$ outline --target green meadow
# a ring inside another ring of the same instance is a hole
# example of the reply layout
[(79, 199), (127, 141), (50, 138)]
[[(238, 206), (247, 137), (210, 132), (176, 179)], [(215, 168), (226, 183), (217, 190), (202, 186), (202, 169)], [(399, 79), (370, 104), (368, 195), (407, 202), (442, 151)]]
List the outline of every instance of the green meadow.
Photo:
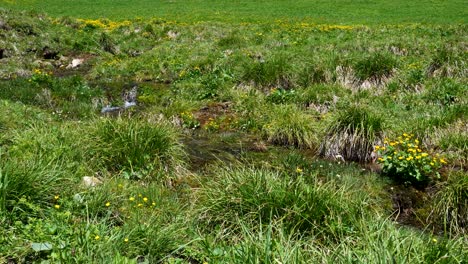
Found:
[(398, 263), (468, 263), (468, 138), (467, 33), (465, 1), (246, 1), (51, 1), (9, 1), (0, 1), (0, 263)]
[(167, 19), (186, 21), (218, 21), (223, 22), (292, 20), (297, 21), (306, 20), (317, 23), (366, 24), (426, 23), (435, 24), (442, 24), (465, 23), (468, 14), (466, 10), (466, 1), (461, 0), (439, 1), (428, 0), (406, 1), (401, 0), (389, 1), (378, 0), (374, 1), (361, 0), (357, 1), (349, 0), (301, 0), (297, 1), (275, 0), (250, 1), (246, 0), (227, 1), (215, 0), (140, 0), (136, 1), (114, 0), (102, 0), (98, 1), (82, 0), (68, 0), (64, 1), (50, 0), (3, 0), (2, 6), (19, 10), (32, 10), (46, 13), (52, 16), (67, 16), (83, 18), (104, 18), (119, 20), (139, 17), (144, 18), (161, 17)]

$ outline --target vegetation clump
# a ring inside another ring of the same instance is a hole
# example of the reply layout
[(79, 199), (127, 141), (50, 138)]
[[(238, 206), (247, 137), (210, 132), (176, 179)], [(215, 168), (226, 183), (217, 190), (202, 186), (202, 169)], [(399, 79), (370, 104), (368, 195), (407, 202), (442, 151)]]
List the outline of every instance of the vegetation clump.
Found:
[(321, 156), (334, 159), (341, 158), (348, 161), (369, 162), (373, 160), (372, 154), (374, 145), (382, 140), (384, 124), (383, 118), (366, 108), (359, 106), (352, 106), (341, 111), (331, 122), (326, 131), (325, 137), (322, 141), (319, 152)]
[(314, 125), (314, 121), (312, 116), (307, 114), (301, 113), (297, 107), (289, 104), (290, 105), (280, 105), (274, 106), (269, 115), (267, 123), (263, 127), (263, 132), (268, 141), (280, 145), (293, 146), (301, 148), (316, 148), (317, 137), (317, 131)]
[(127, 120), (123, 119), (111, 120), (107, 119), (97, 123), (95, 135), (96, 139), (96, 151), (101, 161), (107, 169), (117, 171), (121, 170), (133, 173), (142, 170), (149, 170), (150, 175), (153, 173), (172, 173), (176, 167), (182, 164), (184, 157), (183, 150), (178, 138), (178, 132), (168, 124), (163, 122), (157, 123), (153, 123), (143, 120)]
[(383, 145), (377, 145), (374, 150), (379, 154), (378, 162), (382, 164), (383, 168), (383, 173), (399, 182), (408, 182), (413, 184), (420, 183), (428, 183), (431, 178), (441, 178), (438, 170), (448, 162), (443, 158), (429, 154), (421, 145), (419, 140), (415, 138), (413, 134), (404, 133), (393, 141), (388, 139), (384, 140)]

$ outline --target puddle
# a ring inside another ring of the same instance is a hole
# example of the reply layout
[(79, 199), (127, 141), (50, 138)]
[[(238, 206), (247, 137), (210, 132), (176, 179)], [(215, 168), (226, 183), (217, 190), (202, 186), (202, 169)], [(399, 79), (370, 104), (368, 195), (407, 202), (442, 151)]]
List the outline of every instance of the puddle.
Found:
[(252, 151), (251, 147), (254, 142), (259, 140), (251, 136), (239, 133), (225, 132), (217, 135), (200, 133), (202, 134), (196, 134), (185, 137), (182, 141), (185, 146), (189, 156), (190, 162), (190, 169), (194, 171), (201, 170), (208, 165), (215, 162), (222, 162), (229, 165), (240, 161), (244, 154), (249, 151)]

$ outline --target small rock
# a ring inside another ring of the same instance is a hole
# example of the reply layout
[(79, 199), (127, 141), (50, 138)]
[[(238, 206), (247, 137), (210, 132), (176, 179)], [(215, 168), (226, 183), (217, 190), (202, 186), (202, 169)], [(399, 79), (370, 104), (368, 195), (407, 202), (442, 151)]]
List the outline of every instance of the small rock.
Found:
[(251, 145), (251, 150), (257, 152), (264, 152), (268, 151), (268, 147), (267, 146), (263, 141), (258, 141), (260, 142), (254, 142), (252, 146)]
[(172, 31), (167, 32), (167, 35), (170, 39), (174, 39), (178, 37), (180, 33), (176, 32), (175, 32), (171, 30)]
[(9, 30), (10, 28), (6, 23), (5, 21), (1, 20), (0, 21), (0, 29), (5, 30)]
[(102, 183), (102, 181), (95, 177), (86, 176), (82, 178), (82, 184), (86, 187), (94, 187)]
[(78, 59), (73, 59), (71, 63), (71, 65), (70, 63), (67, 67), (67, 69), (79, 67), (84, 61), (84, 59), (82, 59), (76, 58)]

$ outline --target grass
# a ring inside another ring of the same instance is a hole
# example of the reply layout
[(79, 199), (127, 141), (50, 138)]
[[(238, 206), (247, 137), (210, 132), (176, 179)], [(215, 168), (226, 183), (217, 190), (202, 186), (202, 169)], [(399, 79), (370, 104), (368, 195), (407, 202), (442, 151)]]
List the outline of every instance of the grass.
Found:
[(373, 148), (378, 142), (382, 141), (384, 126), (384, 122), (383, 118), (371, 112), (367, 109), (359, 106), (351, 106), (341, 112), (331, 123), (327, 129), (327, 133), (326, 140), (320, 145), (320, 155), (329, 158), (341, 158), (345, 160), (363, 162), (367, 162), (372, 160), (372, 154)]
[[(2, 1), (0, 12), (0, 233), (0, 263), (141, 263), (451, 263), (462, 263), (467, 258), (466, 207), (466, 93), (465, 16), (461, 1), (430, 2), (423, 0), (415, 2), (317, 1), (237, 1), (226, 3), (218, 1), (88, 2), (75, 0), (66, 11), (58, 1)], [(427, 187), (397, 184), (383, 175), (373, 146), (405, 134), (415, 134), (422, 149), (447, 163), (438, 170), (441, 179), (431, 179)], [(136, 106), (123, 109), (131, 87), (136, 87)], [(114, 113), (101, 114), (102, 107), (121, 107)], [(84, 62), (75, 68), (68, 65), (78, 57)], [(15, 9), (47, 10), (45, 15)], [(92, 187), (84, 181), (90, 178), (96, 183)]]
[(195, 21), (237, 21), (241, 18), (246, 21), (254, 21), (259, 20), (263, 21), (282, 20), (299, 20), (308, 19), (315, 22), (326, 23), (365, 24), (369, 23), (376, 24), (389, 23), (393, 24), (402, 23), (466, 23), (466, 13), (463, 8), (465, 2), (458, 0), (453, 0), (440, 3), (424, 0), (409, 3), (402, 1), (396, 1), (356, 2), (340, 0), (330, 2), (322, 0), (312, 2), (303, 0), (292, 3), (282, 0), (253, 2), (244, 0), (227, 3), (219, 0), (201, 1), (180, 1), (176, 2), (164, 1), (140, 1), (135, 3), (126, 1), (102, 1), (98, 3), (86, 0), (74, 1), (65, 7), (58, 1), (52, 0), (33, 2), (19, 0), (2, 2), (3, 7), (23, 9), (27, 8), (57, 16), (67, 16), (85, 18), (94, 18), (125, 19), (139, 17), (145, 18), (152, 17), (160, 17), (168, 19)]

